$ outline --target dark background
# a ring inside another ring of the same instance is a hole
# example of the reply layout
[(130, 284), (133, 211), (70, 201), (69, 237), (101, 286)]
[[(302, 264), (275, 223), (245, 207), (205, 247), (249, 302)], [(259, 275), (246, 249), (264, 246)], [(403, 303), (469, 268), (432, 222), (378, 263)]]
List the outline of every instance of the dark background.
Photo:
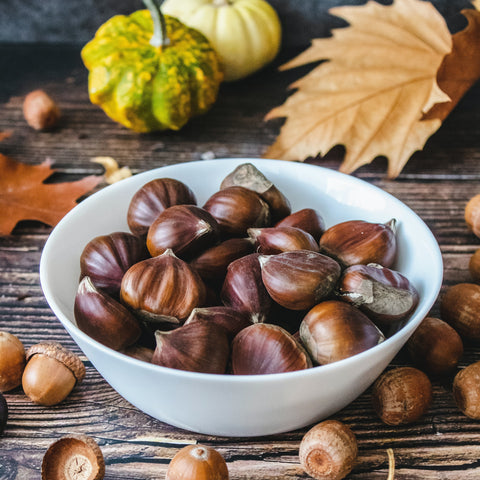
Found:
[[(37, 42), (79, 44), (84, 44), (93, 36), (96, 30), (102, 23), (115, 14), (127, 14), (144, 7), (140, 0), (0, 0), (0, 42), (7, 43)], [(326, 36), (331, 28), (341, 26), (343, 21), (328, 15), (329, 8), (338, 5), (358, 5), (366, 2), (361, 0), (271, 0), (270, 2), (280, 16), (283, 27), (285, 46), (303, 46), (309, 43), (311, 38)], [(446, 19), (452, 32), (462, 28), (465, 20), (459, 13), (462, 8), (472, 8), (468, 0), (433, 0), (432, 2)], [(392, 1), (381, 0), (380, 3), (388, 4)]]

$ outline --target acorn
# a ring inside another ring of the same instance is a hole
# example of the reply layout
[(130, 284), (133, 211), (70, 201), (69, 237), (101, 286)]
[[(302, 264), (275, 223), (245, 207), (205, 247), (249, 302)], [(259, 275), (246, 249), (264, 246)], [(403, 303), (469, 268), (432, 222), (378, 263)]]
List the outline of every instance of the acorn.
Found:
[(171, 178), (159, 178), (151, 181), (142, 186), (133, 196), (129, 204), (127, 215), (127, 222), (130, 229), (135, 235), (141, 236), (146, 234), (150, 226), (159, 214), (169, 207), (176, 205), (180, 205), (189, 204), (194, 205), (197, 203), (195, 195), (191, 189), (182, 182)]
[(261, 277), (267, 291), (273, 300), (284, 307), (293, 310), (302, 310), (311, 308), (331, 294), (340, 276), (340, 265), (330, 257), (316, 252), (304, 250), (286, 252), (276, 255), (260, 255), (259, 260), (261, 267)]
[(380, 223), (375, 223), (359, 220), (353, 220), (340, 223), (333, 226), (327, 229), (322, 236), (319, 243), (321, 252), (336, 259), (345, 267), (357, 264), (363, 264), (376, 263), (389, 268), (395, 260), (397, 251), (396, 232), (396, 220), (393, 219), (384, 224)]
[(308, 233), (300, 229), (293, 227), (266, 227), (264, 228), (249, 228), (247, 232), (249, 236), (255, 243), (256, 251), (261, 254), (268, 255), (297, 250), (309, 250), (319, 252), (319, 246), (313, 237)]

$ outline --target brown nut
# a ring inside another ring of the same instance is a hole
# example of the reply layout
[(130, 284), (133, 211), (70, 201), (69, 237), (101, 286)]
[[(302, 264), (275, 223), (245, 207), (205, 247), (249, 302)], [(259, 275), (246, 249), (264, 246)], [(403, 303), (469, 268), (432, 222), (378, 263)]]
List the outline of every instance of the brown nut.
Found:
[(318, 243), (325, 229), (325, 223), (323, 218), (319, 212), (311, 208), (306, 208), (295, 212), (284, 218), (275, 225), (275, 227), (288, 226), (298, 228), (310, 234)]
[(247, 229), (252, 227), (264, 227), (270, 225), (270, 212), (268, 204), (254, 191), (238, 186), (234, 186), (219, 191), (210, 196), (203, 207), (206, 210), (217, 220), (221, 231), (224, 235), (242, 237), (246, 236)]
[(222, 306), (210, 306), (212, 307), (198, 308), (194, 308), (184, 324), (185, 325), (198, 321), (204, 321), (216, 324), (224, 328), (230, 341), (232, 340), (239, 331), (251, 325), (252, 323), (248, 314), (230, 307)]
[(164, 210), (153, 222), (148, 231), (147, 238), (147, 246), (148, 250), (152, 256), (160, 255), (170, 248), (178, 257), (184, 259), (189, 259), (215, 244), (219, 233), (219, 227), (212, 215), (203, 209), (193, 205), (175, 205)]
[(224, 305), (247, 313), (253, 323), (263, 323), (267, 317), (272, 305), (272, 301), (262, 281), (261, 269), (259, 261), (259, 254), (255, 253), (243, 257), (236, 260), (229, 265), (227, 272), (221, 291), (221, 298)]
[(421, 418), (428, 410), (432, 402), (433, 395), (431, 382), (424, 372), (412, 367), (399, 367), (388, 371), (380, 376), (373, 386), (372, 395), (373, 408), (380, 419), (386, 424), (391, 425), (409, 424), (414, 422)]
[(225, 329), (213, 323), (197, 321), (166, 332), (158, 331), (155, 334), (157, 345), (151, 361), (154, 364), (171, 368), (195, 372), (221, 374), (225, 373), (230, 353), (230, 346)]
[(103, 292), (95, 288), (90, 278), (87, 276), (82, 279), (79, 285), (75, 299), (74, 306), (74, 316), (78, 327), (89, 336), (101, 343), (115, 350), (121, 350), (135, 343), (140, 338), (141, 330), (139, 322), (127, 308)]
[(385, 339), (381, 331), (359, 310), (345, 302), (330, 300), (318, 304), (309, 311), (301, 323), (299, 331), (301, 340), (311, 357), (313, 361), (321, 365), (330, 363), (350, 357), (376, 346)]
[(302, 250), (319, 251), (319, 246), (313, 237), (308, 233), (300, 229), (293, 227), (268, 227), (264, 228), (249, 228), (247, 232), (250, 238), (255, 242), (256, 250), (259, 254), (270, 255), (289, 251)]
[(359, 308), (371, 319), (383, 325), (395, 323), (408, 318), (419, 303), (419, 294), (411, 282), (400, 273), (377, 264), (369, 264), (367, 265), (355, 265), (347, 268), (343, 273), (338, 286), (339, 298), (346, 301)]
[(36, 130), (44, 130), (55, 126), (60, 118), (60, 110), (54, 101), (47, 93), (42, 90), (36, 90), (29, 93), (25, 98), (23, 105), (23, 113), (28, 125)]
[(467, 203), (465, 207), (464, 217), (466, 223), (468, 227), (476, 236), (480, 238), (480, 194), (477, 194), (470, 199)]
[(7, 422), (8, 416), (8, 406), (6, 401), (3, 395), (0, 392), (0, 436), (3, 435)]
[(317, 480), (340, 480), (346, 477), (352, 470), (358, 455), (358, 446), (356, 438), (352, 431), (347, 425), (335, 420), (326, 420), (312, 427), (303, 437), (299, 448), (299, 456), (302, 467), (308, 475)]
[(469, 269), (470, 274), (474, 282), (479, 283), (480, 283), (480, 249), (477, 249), (474, 253), (470, 258), (468, 267)]
[(452, 372), (457, 365), (463, 354), (463, 343), (458, 333), (448, 324), (442, 320), (434, 317), (426, 317), (411, 336), (406, 345), (408, 351), (414, 363), (421, 369), (432, 375), (444, 375)]
[(269, 205), (273, 222), (277, 221), (289, 215), (291, 211), (290, 201), (281, 193), (273, 183), (269, 180), (251, 163), (246, 163), (239, 166), (222, 181), (220, 188), (222, 190), (229, 187), (236, 186), (240, 186), (254, 191), (260, 195), (265, 202)]
[(129, 227), (133, 234), (141, 236), (147, 234), (148, 229), (159, 214), (169, 207), (176, 205), (182, 205), (186, 204), (195, 205), (197, 202), (195, 195), (191, 189), (181, 181), (170, 178), (159, 178), (151, 181), (142, 186), (133, 196), (130, 202), (127, 214), (127, 222)]
[(458, 372), (454, 379), (453, 386), (453, 392), (455, 403), (461, 412), (468, 417), (476, 420), (480, 419), (480, 361), (469, 365)]
[(301, 370), (312, 367), (312, 362), (307, 352), (295, 338), (280, 326), (265, 323), (261, 324), (254, 324), (241, 330), (235, 337), (232, 344), (232, 370), (235, 375), (254, 375), (280, 373)]
[(461, 283), (448, 288), (442, 297), (440, 306), (441, 318), (453, 327), (463, 338), (478, 342), (480, 341), (480, 316), (478, 313), (480, 310), (480, 286), (475, 284), (467, 283)]
[(319, 243), (321, 252), (333, 257), (339, 261), (342, 265), (347, 266), (358, 264), (363, 264), (376, 263), (389, 268), (395, 260), (397, 248), (396, 235), (396, 220), (393, 219), (384, 224), (374, 223), (358, 220), (347, 221), (335, 225), (327, 229), (322, 236)]
[(151, 363), (152, 358), (154, 353), (153, 349), (140, 345), (135, 344), (127, 348), (121, 352), (130, 357), (149, 363)]
[(160, 320), (177, 324), (183, 322), (188, 316), (193, 308), (203, 306), (206, 294), (205, 285), (199, 276), (187, 263), (175, 256), (169, 248), (164, 254), (144, 260), (132, 266), (125, 274), (122, 280), (120, 297), (122, 302), (147, 321), (156, 321)]
[(269, 256), (259, 256), (263, 284), (274, 301), (286, 308), (293, 310), (303, 310), (311, 308), (331, 294), (340, 276), (340, 265), (330, 257), (316, 252), (305, 250), (297, 250)]
[(95, 287), (103, 290), (110, 295), (118, 295), (120, 291), (121, 281), (124, 274), (131, 266), (140, 261), (146, 259), (149, 255), (143, 239), (126, 232), (115, 232), (108, 235), (104, 235), (96, 237), (87, 244), (82, 252), (80, 259), (81, 277), (89, 276)]
[(78, 356), (58, 343), (54, 342), (43, 342), (30, 347), (27, 352), (27, 364), (23, 373), (22, 382), (23, 389), (26, 395), (35, 403), (46, 406), (56, 405), (64, 400), (70, 393), (77, 383), (81, 382), (85, 375), (85, 368)]
[(219, 452), (211, 447), (199, 444), (184, 446), (173, 458), (168, 467), (165, 480), (229, 480), (228, 468), (224, 459)]
[(105, 473), (105, 463), (102, 451), (94, 439), (86, 435), (68, 435), (54, 442), (47, 450), (43, 458), (42, 465), (42, 480), (103, 480)]
[(13, 389), (21, 385), (21, 381), (26, 362), (26, 358), (25, 349), (22, 342), (14, 335), (8, 332), (0, 331), (0, 392), (5, 392)]
[(250, 238), (230, 238), (206, 250), (197, 257), (190, 261), (190, 265), (195, 269), (204, 280), (219, 280), (223, 281), (227, 272), (228, 265), (239, 258), (247, 255), (253, 253), (254, 249), (254, 241)]

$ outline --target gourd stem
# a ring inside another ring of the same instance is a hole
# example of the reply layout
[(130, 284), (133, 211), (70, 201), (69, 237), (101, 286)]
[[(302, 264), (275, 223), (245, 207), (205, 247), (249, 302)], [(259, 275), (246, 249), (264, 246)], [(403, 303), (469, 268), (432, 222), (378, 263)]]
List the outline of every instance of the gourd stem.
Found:
[(169, 44), (169, 40), (167, 36), (165, 19), (161, 11), (160, 7), (164, 0), (142, 0), (150, 12), (153, 22), (154, 28), (154, 32), (152, 37), (150, 40), (150, 44), (155, 47), (163, 47)]

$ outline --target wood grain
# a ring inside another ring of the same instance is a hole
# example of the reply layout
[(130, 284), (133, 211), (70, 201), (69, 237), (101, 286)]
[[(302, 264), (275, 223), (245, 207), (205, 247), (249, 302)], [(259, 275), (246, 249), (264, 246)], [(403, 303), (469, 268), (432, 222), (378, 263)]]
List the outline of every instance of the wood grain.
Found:
[[(113, 123), (96, 107), (89, 103), (86, 91), (86, 72), (80, 62), (78, 50), (65, 47), (0, 46), (0, 131), (13, 130), (13, 135), (0, 144), (0, 152), (23, 162), (35, 164), (52, 157), (58, 172), (50, 181), (75, 180), (89, 174), (102, 174), (102, 168), (89, 160), (96, 155), (111, 155), (122, 165), (129, 165), (134, 173), (165, 165), (207, 158), (259, 156), (278, 134), (281, 121), (265, 123), (262, 117), (273, 107), (282, 103), (287, 95), (287, 87), (301, 72), (278, 73), (273, 66), (243, 82), (222, 86), (219, 100), (210, 113), (194, 120), (181, 131), (137, 135)], [(93, 436), (101, 447), (106, 460), (106, 480), (139, 480), (162, 479), (171, 458), (185, 444), (199, 442), (212, 445), (226, 457), (232, 480), (307, 479), (298, 462), (298, 445), (307, 429), (261, 438), (229, 438), (201, 435), (178, 429), (151, 418), (128, 403), (107, 384), (85, 357), (81, 356), (87, 368), (87, 377), (62, 404), (48, 409), (32, 404), (19, 388), (5, 395), (10, 409), (8, 426), (0, 442), (0, 480), (39, 480), (42, 457), (51, 442), (67, 433), (83, 433)], [(465, 97), (423, 151), (415, 154), (396, 181), (385, 180), (386, 160), (379, 159), (359, 170), (355, 175), (384, 189), (410, 206), (430, 227), (440, 245), (444, 262), (444, 289), (453, 284), (470, 280), (467, 267), (470, 256), (480, 245), (480, 240), (467, 230), (463, 217), (465, 203), (480, 189), (480, 86), (476, 86)], [(434, 381), (434, 403), (429, 413), (415, 425), (394, 428), (382, 424), (372, 411), (369, 391), (333, 417), (350, 424), (359, 441), (360, 453), (358, 461), (348, 479), (386, 479), (388, 469), (387, 448), (392, 448), (396, 458), (396, 480), (480, 479), (480, 424), (463, 416), (455, 406), (451, 392), (451, 377)], [(24, 221), (17, 226), (12, 235), (0, 237), (0, 329), (14, 333), (28, 346), (43, 340), (56, 340), (82, 355), (49, 308), (41, 291), (38, 269), (42, 249), (51, 229), (37, 222)], [(50, 132), (36, 132), (27, 127), (20, 110), (24, 95), (35, 88), (43, 88), (57, 100), (63, 112), (62, 125)], [(322, 159), (312, 161), (336, 170), (341, 162), (342, 148), (335, 148)], [(467, 344), (461, 367), (480, 359), (480, 348)], [(410, 359), (401, 351), (392, 365), (408, 365)], [(439, 316), (438, 300), (430, 313)]]

